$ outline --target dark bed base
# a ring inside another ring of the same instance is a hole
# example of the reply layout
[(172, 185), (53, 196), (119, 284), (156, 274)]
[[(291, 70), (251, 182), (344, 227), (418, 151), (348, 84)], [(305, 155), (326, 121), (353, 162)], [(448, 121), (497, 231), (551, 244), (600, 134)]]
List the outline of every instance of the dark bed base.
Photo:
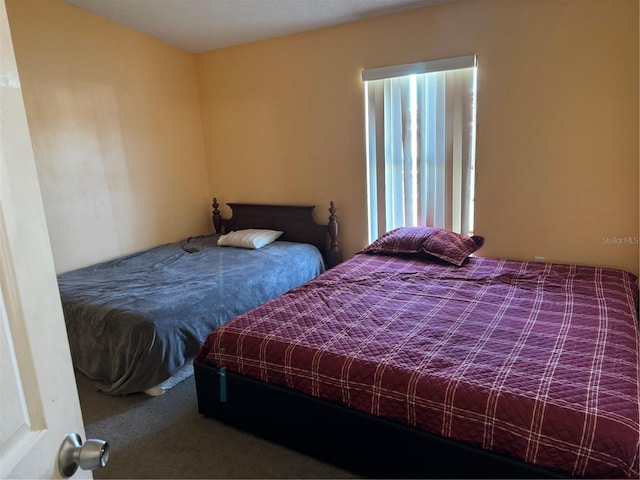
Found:
[(268, 384), (195, 362), (194, 366), (199, 412), (203, 416), (216, 419), (258, 435), (365, 477), (390, 478), (568, 478), (560, 473), (543, 469), (516, 459), (500, 455), (363, 413), (278, 386)]

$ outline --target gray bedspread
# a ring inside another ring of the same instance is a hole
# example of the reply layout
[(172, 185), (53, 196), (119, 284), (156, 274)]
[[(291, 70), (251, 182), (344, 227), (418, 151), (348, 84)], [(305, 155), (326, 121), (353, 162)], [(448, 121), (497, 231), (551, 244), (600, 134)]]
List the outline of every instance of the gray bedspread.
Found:
[(99, 390), (111, 394), (125, 394), (142, 391), (158, 384), (170, 377), (195, 355), (209, 332), (239, 314), (308, 281), (324, 271), (322, 256), (315, 246), (277, 241), (258, 250), (251, 250), (216, 246), (218, 235), (193, 237), (183, 242), (165, 245), (125, 257), (58, 275), (58, 281), (74, 366), (91, 379)]

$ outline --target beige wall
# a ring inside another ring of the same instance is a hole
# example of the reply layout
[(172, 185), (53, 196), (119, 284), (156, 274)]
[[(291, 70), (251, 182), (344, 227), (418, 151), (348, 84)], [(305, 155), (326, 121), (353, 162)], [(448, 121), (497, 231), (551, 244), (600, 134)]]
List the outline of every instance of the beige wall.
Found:
[(638, 245), (628, 243), (638, 237), (638, 2), (634, 0), (466, 0), (193, 56), (55, 0), (36, 2), (7, 1), (57, 270), (61, 271), (209, 230), (209, 196), (218, 196), (221, 201), (316, 204), (316, 221), (326, 221), (329, 200), (337, 201), (342, 244), (348, 257), (366, 244), (366, 200), (362, 69), (472, 53), (478, 54), (479, 72), (476, 205), (476, 232), (487, 237), (481, 255), (528, 259), (541, 255), (552, 261), (610, 265), (638, 273)]
[(119, 256), (163, 243), (210, 231), (210, 210), (197, 86), (195, 56), (97, 17), (60, 1), (8, 1), (7, 6), (45, 208), (56, 268), (60, 272)]
[(479, 68), (476, 205), (474, 230), (487, 238), (481, 255), (532, 260), (537, 255), (551, 261), (609, 265), (638, 272), (638, 169), (638, 2), (634, 0), (465, 0), (258, 43), (209, 52), (198, 56), (205, 143), (211, 191), (225, 201), (288, 202), (318, 205), (317, 220), (324, 220), (327, 201), (336, 200), (341, 224), (341, 240), (348, 256), (366, 244), (366, 198), (362, 69), (472, 53), (477, 53)]

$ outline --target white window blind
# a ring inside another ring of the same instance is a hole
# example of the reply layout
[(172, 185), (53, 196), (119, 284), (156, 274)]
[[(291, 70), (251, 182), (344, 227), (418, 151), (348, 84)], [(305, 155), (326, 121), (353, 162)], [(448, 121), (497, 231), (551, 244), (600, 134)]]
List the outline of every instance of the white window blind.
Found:
[(371, 241), (388, 231), (401, 226), (423, 225), (444, 228), (466, 234), (472, 233), (475, 142), (475, 108), (476, 62), (475, 55), (471, 55), (406, 65), (377, 68), (363, 71), (362, 77), (365, 82), (367, 126), (367, 157), (369, 212), (369, 236)]

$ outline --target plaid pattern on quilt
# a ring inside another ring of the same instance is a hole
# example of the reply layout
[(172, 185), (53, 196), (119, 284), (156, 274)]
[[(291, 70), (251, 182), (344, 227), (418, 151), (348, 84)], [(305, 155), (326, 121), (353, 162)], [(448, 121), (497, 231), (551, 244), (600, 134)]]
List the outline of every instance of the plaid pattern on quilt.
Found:
[(461, 268), (412, 259), (360, 254), (304, 285), (233, 320), (210, 334), (196, 360), (268, 382), (278, 384), (360, 410), (576, 476), (638, 478), (640, 437), (639, 410), (637, 288), (634, 275), (616, 269), (471, 258)]

